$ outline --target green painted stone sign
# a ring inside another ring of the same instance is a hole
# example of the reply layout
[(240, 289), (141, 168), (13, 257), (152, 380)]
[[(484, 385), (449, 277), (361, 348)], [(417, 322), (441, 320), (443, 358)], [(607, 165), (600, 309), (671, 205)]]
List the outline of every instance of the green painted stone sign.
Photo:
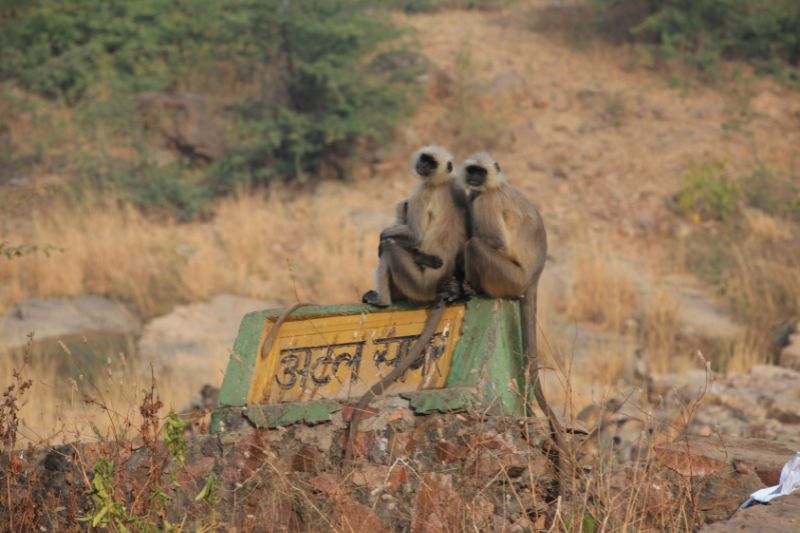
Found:
[[(317, 306), (300, 308), (283, 324), (271, 349), (262, 355), (265, 340), (282, 309), (254, 312), (244, 316), (224, 378), (218, 406), (212, 418), (212, 431), (223, 431), (245, 418), (258, 427), (272, 427), (302, 421), (310, 423), (326, 421), (347, 402), (354, 402), (374, 383), (391, 370), (402, 355), (408, 351), (420, 333), (428, 314), (428, 307), (399, 304), (384, 309), (363, 305)], [(419, 414), (473, 406), (497, 414), (524, 415), (526, 402), (523, 397), (526, 361), (523, 348), (520, 301), (474, 298), (467, 303), (448, 307), (420, 363), (411, 368), (402, 379), (390, 387), (385, 394), (398, 394), (409, 399), (411, 408)]]

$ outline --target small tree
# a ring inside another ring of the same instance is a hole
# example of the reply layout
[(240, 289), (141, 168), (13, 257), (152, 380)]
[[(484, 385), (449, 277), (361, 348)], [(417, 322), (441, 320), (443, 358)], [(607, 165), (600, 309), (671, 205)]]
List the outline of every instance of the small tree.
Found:
[(409, 102), (410, 77), (391, 77), (369, 65), (377, 53), (400, 35), (388, 16), (375, 6), (376, 2), (361, 0), (329, 0), (325, 2), (310, 0), (269, 0), (248, 5), (251, 15), (242, 29), (247, 37), (239, 39), (253, 44), (256, 63), (267, 67), (252, 74), (262, 78), (261, 94), (238, 107), (241, 148), (220, 163), (217, 169), (218, 185), (226, 188), (241, 182), (253, 183), (264, 182), (276, 176), (302, 179), (317, 172), (324, 161), (333, 165), (341, 177), (346, 174), (342, 162), (353, 155), (358, 139), (379, 140), (389, 133)]

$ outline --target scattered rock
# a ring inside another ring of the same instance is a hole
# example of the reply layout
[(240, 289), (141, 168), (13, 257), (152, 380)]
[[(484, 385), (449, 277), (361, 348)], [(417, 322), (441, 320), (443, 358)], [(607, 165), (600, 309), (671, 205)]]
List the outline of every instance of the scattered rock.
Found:
[(379, 533), (387, 532), (388, 530), (374, 513), (371, 508), (355, 501), (350, 497), (346, 495), (340, 495), (336, 500), (336, 506), (338, 510), (338, 520), (340, 527), (334, 530), (345, 531)]
[(768, 485), (776, 484), (783, 466), (787, 460), (794, 456), (796, 443), (780, 443), (758, 439), (742, 439), (714, 436), (710, 437), (682, 437), (672, 443), (655, 447), (655, 454), (659, 463), (671, 469), (697, 487), (694, 505), (698, 511), (700, 523), (711, 523), (726, 519), (748, 498), (751, 493)]
[(685, 372), (668, 374), (663, 376), (655, 377), (651, 383), (649, 393), (651, 398), (655, 399), (660, 396), (669, 398), (670, 401), (677, 400), (677, 405), (686, 405), (701, 398), (706, 391), (711, 386), (710, 382), (714, 379), (713, 375), (708, 374), (705, 370), (699, 369), (691, 369)]
[(295, 455), (292, 462), (292, 470), (300, 472), (315, 472), (319, 470), (323, 461), (322, 453), (316, 448), (312, 446), (304, 445)]
[(243, 315), (249, 312), (277, 307), (276, 304), (229, 294), (216, 295), (210, 302), (178, 307), (168, 314), (153, 320), (145, 326), (138, 346), (141, 357), (146, 361), (152, 361), (157, 370), (193, 369), (184, 376), (192, 390), (199, 390), (205, 383), (220, 384)]
[(332, 473), (324, 473), (310, 479), (309, 482), (310, 486), (316, 490), (330, 495), (335, 493), (340, 490), (342, 483), (342, 479), (338, 474)]
[(12, 176), (8, 181), (9, 185), (17, 187), (21, 187), (26, 186), (30, 184), (30, 179), (26, 176)]
[(745, 439), (725, 436), (701, 437), (680, 438), (671, 443), (658, 446), (654, 449), (658, 461), (683, 476), (707, 476), (735, 470), (734, 461), (741, 471), (741, 464), (746, 464), (758, 477), (765, 486), (777, 485), (781, 470), (786, 462), (794, 456), (800, 444), (800, 440), (792, 442), (779, 442), (762, 439)]
[(394, 491), (407, 481), (410, 475), (408, 468), (402, 465), (387, 466), (383, 465), (365, 465), (357, 470), (353, 475), (353, 484), (360, 486), (366, 486), (371, 490), (380, 489), (388, 491)]
[(332, 424), (323, 426), (311, 427), (303, 425), (298, 426), (295, 435), (298, 440), (304, 444), (311, 445), (323, 452), (328, 452), (333, 444), (334, 434), (337, 428)]
[[(709, 434), (720, 433), (729, 437), (768, 438), (780, 440), (800, 440), (800, 426), (796, 421), (796, 407), (800, 402), (800, 372), (785, 368), (768, 365), (756, 365), (747, 373), (715, 378), (710, 384), (705, 399), (695, 413), (689, 428), (694, 433)], [(691, 390), (699, 390), (700, 384), (698, 375), (697, 383)]]
[[(358, 431), (353, 440), (353, 446), (356, 456), (359, 457), (367, 458), (376, 440), (376, 435), (375, 431)], [(344, 449), (347, 437), (345, 433), (341, 433), (338, 442), (340, 448)]]
[(266, 458), (266, 446), (258, 433), (253, 433), (235, 443), (231, 452), (229, 462), (223, 471), (223, 478), (229, 482), (239, 483), (261, 468)]
[(466, 446), (455, 443), (450, 440), (442, 439), (437, 443), (436, 450), (436, 457), (439, 462), (446, 464), (462, 460), (468, 453)]
[(453, 486), (453, 478), (451, 474), (435, 473), (424, 473), (417, 493), (415, 510), (411, 528), (413, 533), (442, 533), (452, 531), (452, 526), (459, 523), (461, 514), (464, 504), (463, 500)]

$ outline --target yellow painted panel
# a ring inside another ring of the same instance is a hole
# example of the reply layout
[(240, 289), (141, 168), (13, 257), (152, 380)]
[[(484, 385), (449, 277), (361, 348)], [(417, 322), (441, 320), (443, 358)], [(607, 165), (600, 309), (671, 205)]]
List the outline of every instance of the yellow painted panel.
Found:
[[(287, 321), (282, 326), (277, 339), (266, 358), (258, 357), (253, 378), (248, 395), (248, 402), (273, 404), (288, 401), (306, 401), (318, 399), (345, 399), (359, 397), (391, 370), (398, 359), (409, 350), (420, 333), (428, 314), (425, 310), (402, 310), (353, 315), (320, 317)], [(409, 370), (404, 377), (389, 388), (387, 392), (393, 393), (440, 388), (445, 385), (455, 347), (460, 336), (465, 310), (464, 305), (447, 308), (425, 353), (424, 361), (418, 368)], [(260, 353), (272, 324), (272, 320), (266, 324), (259, 348)]]

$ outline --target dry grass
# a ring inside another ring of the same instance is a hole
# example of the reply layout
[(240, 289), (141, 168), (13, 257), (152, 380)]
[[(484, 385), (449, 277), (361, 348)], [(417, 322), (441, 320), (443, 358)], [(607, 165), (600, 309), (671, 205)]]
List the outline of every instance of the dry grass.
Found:
[[(121, 419), (137, 425), (141, 422), (138, 411), (143, 391), (149, 388), (151, 380), (147, 374), (140, 371), (137, 361), (133, 361), (122, 354), (110, 355), (102, 368), (92, 380), (82, 375), (76, 379), (59, 375), (51, 361), (33, 355), (24, 363), (22, 353), (13, 353), (0, 356), (0, 376), (11, 376), (14, 369), (22, 370), (24, 376), (32, 379), (32, 386), (20, 411), (19, 441), (21, 445), (34, 444), (52, 444), (113, 438), (119, 429)], [(159, 389), (161, 398), (167, 407), (178, 411), (197, 391), (190, 390), (180, 378), (159, 375)]]
[[(655, 291), (649, 300), (644, 312), (643, 322), (641, 326), (641, 343), (646, 359), (648, 370), (655, 374), (662, 374), (678, 370), (676, 363), (679, 355), (678, 328), (679, 305), (675, 298), (667, 292), (659, 289)], [(680, 360), (685, 361), (685, 357)]]
[(800, 225), (788, 219), (775, 217), (759, 211), (744, 210), (744, 224), (736, 226), (712, 228), (712, 235), (700, 235), (694, 250), (695, 257), (688, 258), (688, 262), (703, 275), (709, 276), (718, 285), (736, 317), (746, 328), (746, 334), (739, 339), (714, 362), (721, 370), (746, 371), (753, 365), (772, 362), (775, 348), (775, 334), (779, 325), (796, 322), (800, 316), (800, 285), (797, 280), (800, 269), (800, 255), (796, 253), (800, 242)]
[(608, 244), (594, 239), (576, 243), (572, 249), (572, 288), (567, 305), (566, 311), (569, 318), (579, 321), (589, 321), (603, 326), (610, 331), (623, 332), (635, 314), (637, 303), (636, 290), (631, 269), (624, 263), (622, 257)]
[[(602, 396), (631, 370), (631, 353), (618, 344), (597, 344), (588, 370), (592, 383), (571, 379), (570, 337), (559, 338), (547, 331), (550, 312), (562, 305), (567, 316), (628, 340), (632, 335), (631, 320), (640, 316), (639, 339), (652, 372), (675, 371), (677, 307), (671, 295), (657, 291), (646, 301), (637, 294), (633, 268), (623, 257), (654, 263), (665, 258), (653, 252), (653, 240), (663, 249), (671, 237), (651, 229), (638, 242), (627, 230), (640, 212), (669, 225), (669, 214), (649, 207), (673, 194), (683, 163), (709, 153), (732, 161), (734, 167), (747, 167), (752, 161), (747, 147), (758, 144), (760, 158), (774, 168), (791, 168), (797, 153), (787, 129), (792, 119), (754, 118), (746, 140), (723, 138), (721, 124), (727, 119), (714, 92), (702, 90), (688, 98), (662, 87), (664, 81), (646, 72), (632, 72), (620, 67), (619, 50), (600, 47), (582, 54), (512, 24), (486, 24), (485, 15), (462, 12), (419, 16), (410, 21), (420, 29), (425, 52), (455, 83), (446, 99), (430, 102), (409, 124), (409, 140), (449, 143), (462, 156), (474, 149), (494, 146), (513, 182), (541, 204), (553, 236), (553, 253), (562, 258), (568, 222), (584, 233), (572, 243), (570, 289), (540, 303), (545, 330), (546, 376), (550, 400), (565, 411), (594, 400), (593, 387), (603, 388)], [(236, 292), (276, 302), (308, 300), (324, 303), (353, 302), (370, 286), (378, 231), (392, 214), (380, 210), (408, 193), (410, 183), (390, 175), (380, 182), (327, 187), (301, 194), (275, 188), (270, 194), (242, 196), (217, 203), (212, 221), (185, 225), (147, 218), (132, 208), (104, 198), (81, 206), (56, 202), (32, 212), (16, 208), (14, 218), (0, 218), (0, 241), (55, 245), (64, 251), (7, 260), (0, 256), (0, 313), (21, 299), (36, 296), (71, 296), (87, 293), (107, 294), (129, 302), (145, 319), (169, 311), (174, 304), (201, 300), (220, 292)], [(767, 357), (771, 326), (800, 314), (798, 235), (786, 221), (755, 211), (745, 211), (746, 233), (732, 245), (734, 261), (724, 275), (726, 292), (750, 330), (724, 360), (725, 369), (744, 370)], [(122, 419), (136, 426), (142, 391), (150, 383), (131, 369), (136, 363), (113, 353), (94, 384), (60, 377), (46, 361), (34, 361), (27, 374), (36, 378), (22, 413), (22, 441), (109, 440)], [(555, 531), (580, 531), (587, 515), (597, 520), (597, 531), (691, 530), (686, 501), (664, 491), (667, 482), (651, 463), (620, 469), (598, 461), (587, 476), (575, 478), (580, 498), (552, 505), (547, 518)], [(287, 491), (306, 509), (315, 509), (316, 496), (279, 468), (268, 464), (264, 491), (272, 498)], [(581, 91), (594, 86), (610, 97), (601, 114), (614, 128), (596, 128), (597, 108), (576, 105)], [(465, 37), (493, 46), (476, 46), (467, 60), (477, 66), (476, 80), (459, 79), (456, 58)], [(161, 399), (178, 409), (191, 394), (179, 379), (160, 379)], [(317, 513), (325, 529), (351, 532), (347, 518), (362, 509), (339, 507), (333, 514)], [(523, 94), (490, 89), (492, 81), (513, 72), (526, 78)], [(443, 529), (482, 524), (480, 500), (468, 504), (459, 522), (443, 523)], [(537, 161), (560, 166), (565, 179), (531, 175)], [(0, 376), (8, 376), (21, 360), (0, 356)], [(508, 501), (526, 497), (525, 488), (507, 483)], [(587, 236), (589, 227), (599, 226), (611, 238), (602, 241)], [(34, 130), (20, 122), (15, 139)], [(627, 256), (618, 244), (624, 241), (637, 251)], [(99, 399), (105, 407), (84, 402), (84, 395)], [(265, 512), (276, 505), (262, 499)], [(441, 138), (422, 138), (440, 130)]]
[(339, 198), (326, 196), (285, 198), (281, 190), (268, 195), (250, 195), (222, 201), (217, 205), (213, 222), (182, 225), (169, 220), (151, 220), (130, 206), (104, 201), (78, 209), (63, 203), (32, 212), (27, 219), (8, 221), (2, 226), (3, 233), (13, 235), (21, 242), (53, 244), (62, 250), (48, 255), (39, 253), (0, 262), (0, 310), (26, 297), (68, 297), (86, 293), (105, 294), (130, 302), (145, 319), (167, 311), (176, 303), (202, 300), (220, 292), (237, 292), (260, 298), (286, 302), (300, 298), (325, 303), (353, 301), (369, 283), (376, 235), (358, 230), (346, 213), (336, 207)]

